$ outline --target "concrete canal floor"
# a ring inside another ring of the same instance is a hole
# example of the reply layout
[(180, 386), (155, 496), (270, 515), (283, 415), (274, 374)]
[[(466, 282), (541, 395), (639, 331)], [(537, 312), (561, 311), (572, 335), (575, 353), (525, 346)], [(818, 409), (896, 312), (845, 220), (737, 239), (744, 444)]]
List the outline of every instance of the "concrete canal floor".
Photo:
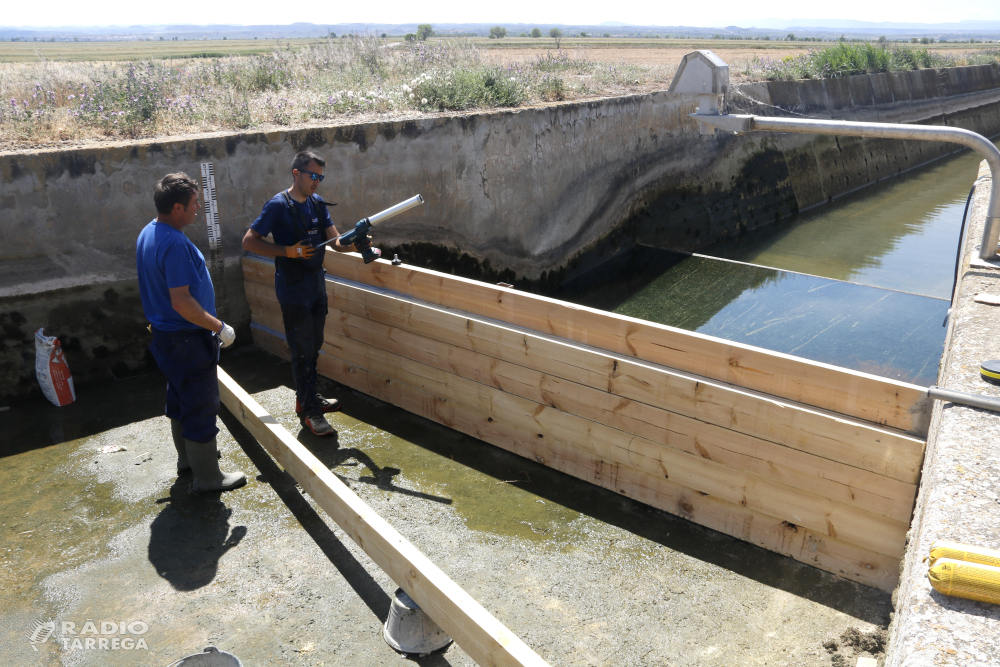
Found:
[[(163, 666), (212, 644), (237, 654), (245, 665), (406, 665), (380, 636), (395, 586), (295, 484), (224, 410), (220, 440), (226, 466), (244, 469), (251, 481), (243, 490), (203, 497), (191, 493), (189, 476), (176, 478), (168, 425), (161, 413), (165, 382), (156, 374), (81, 387), (77, 404), (58, 409), (38, 398), (17, 402), (0, 415), (0, 665)], [(331, 383), (325, 389), (343, 400), (345, 409), (332, 417), (337, 439), (318, 439), (297, 428), (288, 364), (249, 346), (224, 357), (223, 366), (266, 408), (380, 514), (552, 665), (721, 665), (854, 666), (859, 655), (878, 655), (891, 610), (889, 596), (705, 529), (569, 477)], [(474, 664), (458, 646), (414, 662), (437, 666)], [(51, 636), (37, 623), (56, 621)], [(75, 623), (76, 635), (62, 633), (66, 623)], [(101, 454), (102, 448), (118, 445), (126, 450)]]

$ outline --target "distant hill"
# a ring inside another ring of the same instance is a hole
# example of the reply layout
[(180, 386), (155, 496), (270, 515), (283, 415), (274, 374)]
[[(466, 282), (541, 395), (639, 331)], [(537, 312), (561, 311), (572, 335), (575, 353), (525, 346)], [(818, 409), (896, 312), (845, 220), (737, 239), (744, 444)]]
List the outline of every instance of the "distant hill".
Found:
[[(511, 36), (528, 33), (537, 26), (547, 33), (549, 28), (558, 27), (568, 36), (581, 32), (597, 35), (608, 34), (615, 37), (673, 37), (677, 38), (754, 37), (784, 38), (789, 31), (800, 37), (866, 37), (873, 34), (904, 38), (926, 36), (955, 38), (1000, 39), (1000, 21), (966, 21), (936, 24), (906, 23), (881, 23), (836, 19), (754, 19), (751, 26), (704, 27), (694, 26), (639, 26), (611, 20), (594, 26), (558, 23), (500, 23)], [(335, 24), (291, 23), (290, 24), (246, 25), (215, 24), (207, 25), (174, 24), (115, 26), (0, 26), (0, 40), (86, 41), (160, 39), (208, 40), (221, 39), (285, 39), (319, 37), (334, 33), (338, 35), (371, 33), (398, 36), (416, 32), (417, 24), (361, 23)], [(434, 23), (434, 29), (437, 35), (488, 35), (490, 28), (499, 23)]]
[(936, 32), (970, 33), (987, 31), (992, 32), (1000, 31), (1000, 20), (971, 20), (947, 23), (878, 22), (870, 22), (846, 19), (755, 19), (746, 21), (744, 27), (750, 27), (788, 30), (801, 29), (849, 30), (853, 32), (896, 32), (903, 31), (910, 32), (917, 31), (929, 33)]

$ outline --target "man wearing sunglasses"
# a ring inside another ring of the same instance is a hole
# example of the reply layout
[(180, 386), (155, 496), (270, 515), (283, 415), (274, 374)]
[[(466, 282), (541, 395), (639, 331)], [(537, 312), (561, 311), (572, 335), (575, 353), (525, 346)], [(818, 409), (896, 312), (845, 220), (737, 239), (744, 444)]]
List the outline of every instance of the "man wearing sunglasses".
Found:
[[(296, 388), (296, 411), (303, 426), (319, 437), (332, 435), (334, 431), (323, 414), (340, 409), (337, 399), (327, 400), (317, 392), (317, 363), (328, 309), (323, 264), (324, 249), (315, 247), (328, 239), (335, 239), (340, 235), (333, 224), (325, 202), (315, 191), (324, 178), (325, 159), (309, 151), (302, 151), (294, 157), (291, 167), (293, 182), (291, 187), (275, 196), (265, 204), (261, 213), (247, 231), (242, 244), (245, 250), (261, 255), (275, 257), (275, 289), (281, 309), (286, 339), (290, 352)], [(354, 251), (354, 246), (343, 246), (335, 241), (328, 245), (338, 252)], [(274, 239), (273, 245), (263, 239), (270, 234)]]

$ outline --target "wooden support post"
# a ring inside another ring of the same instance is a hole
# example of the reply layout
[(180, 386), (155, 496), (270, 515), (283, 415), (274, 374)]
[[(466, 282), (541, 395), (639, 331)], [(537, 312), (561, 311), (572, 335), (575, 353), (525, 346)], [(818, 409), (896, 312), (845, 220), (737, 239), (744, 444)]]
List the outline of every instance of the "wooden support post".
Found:
[(348, 535), (464, 650), (482, 667), (512, 667), (519, 666), (547, 667), (547, 663), (519, 639), (369, 507), (239, 386), (222, 368), (218, 369), (221, 401), (259, 442), (295, 479)]

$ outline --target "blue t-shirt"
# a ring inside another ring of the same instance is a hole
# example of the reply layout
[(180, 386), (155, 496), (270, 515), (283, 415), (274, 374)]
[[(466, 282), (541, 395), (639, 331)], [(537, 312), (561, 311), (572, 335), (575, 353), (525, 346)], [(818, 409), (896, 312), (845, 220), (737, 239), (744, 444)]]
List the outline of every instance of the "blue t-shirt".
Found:
[(208, 314), (216, 316), (214, 288), (202, 253), (182, 232), (167, 224), (153, 220), (141, 232), (137, 241), (136, 258), (141, 301), (145, 315), (154, 328), (163, 331), (195, 330), (203, 328), (184, 319), (172, 306), (169, 292), (170, 288), (189, 286), (189, 292)]
[[(308, 200), (301, 203), (291, 199), (298, 211), (298, 216), (294, 210), (288, 210), (283, 194), (279, 193), (266, 203), (257, 219), (252, 223), (251, 228), (262, 236), (273, 235), (275, 244), (286, 246), (294, 245), (305, 238), (306, 233), (314, 246), (327, 240), (325, 230), (333, 225), (327, 207)], [(323, 201), (317, 194), (312, 196)], [(304, 228), (301, 233), (296, 230)]]

